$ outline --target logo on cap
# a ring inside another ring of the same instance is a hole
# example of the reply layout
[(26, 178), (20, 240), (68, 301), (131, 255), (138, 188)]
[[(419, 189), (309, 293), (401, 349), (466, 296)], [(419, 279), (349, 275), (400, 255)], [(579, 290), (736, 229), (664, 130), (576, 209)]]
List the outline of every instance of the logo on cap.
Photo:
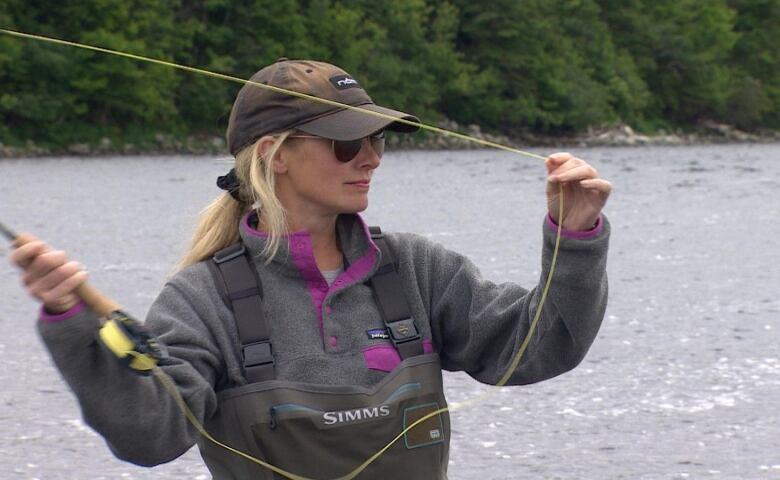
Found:
[(329, 78), (330, 82), (339, 90), (342, 90), (350, 88), (362, 88), (356, 80), (351, 77), (347, 75), (339, 75)]

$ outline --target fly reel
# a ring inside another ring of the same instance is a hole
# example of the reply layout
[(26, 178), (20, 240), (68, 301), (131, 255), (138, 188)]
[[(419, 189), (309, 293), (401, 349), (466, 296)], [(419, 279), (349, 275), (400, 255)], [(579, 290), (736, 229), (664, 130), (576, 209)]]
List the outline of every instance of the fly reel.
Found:
[(163, 344), (159, 343), (153, 335), (139, 322), (120, 310), (116, 310), (107, 316), (106, 322), (99, 331), (98, 336), (100, 340), (115, 356), (123, 364), (141, 374), (148, 375), (160, 360), (167, 357), (167, 350)]

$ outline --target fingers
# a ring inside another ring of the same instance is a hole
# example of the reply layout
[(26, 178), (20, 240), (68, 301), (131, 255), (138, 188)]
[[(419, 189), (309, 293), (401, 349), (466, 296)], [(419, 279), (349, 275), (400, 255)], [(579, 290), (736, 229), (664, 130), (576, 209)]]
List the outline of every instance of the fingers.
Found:
[(43, 242), (31, 236), (29, 241), (14, 249), (10, 256), (10, 261), (21, 269), (26, 269), (29, 264), (39, 255), (51, 250), (51, 248)]
[(598, 178), (598, 173), (595, 168), (583, 162), (584, 163), (578, 165), (571, 161), (570, 161), (560, 167), (548, 176), (548, 181), (555, 183), (564, 183), (577, 181), (581, 180)]
[(612, 185), (609, 181), (599, 178), (594, 178), (590, 179), (585, 179), (580, 181), (579, 183), (584, 189), (593, 190), (597, 191), (608, 196), (612, 190)]
[(44, 276), (68, 262), (67, 255), (62, 251), (55, 251), (49, 249), (31, 259), (24, 268), (23, 280), (27, 284)]
[(560, 152), (549, 155), (545, 160), (545, 164), (549, 173), (552, 173), (556, 168), (570, 160), (575, 158), (573, 155), (567, 152)]
[(568, 153), (559, 153), (549, 156), (545, 161), (548, 171), (548, 181), (553, 183), (570, 182), (586, 179), (598, 178), (598, 173), (595, 168), (583, 160), (573, 156)]
[(47, 244), (30, 236), (27, 241), (14, 250), (11, 255), (11, 262), (15, 264), (22, 269), (22, 281), (31, 295), (45, 304), (54, 306), (74, 303), (74, 292), (87, 278), (87, 273), (78, 262), (70, 261), (66, 253), (59, 250), (54, 250)]
[(30, 280), (25, 277), (27, 287), (31, 294), (42, 301), (47, 304), (57, 303), (58, 299), (69, 295), (82, 283), (87, 280), (87, 274), (79, 263), (74, 261), (70, 261), (53, 269), (42, 276), (34, 277)]
[(69, 262), (66, 252), (58, 250), (53, 250), (49, 245), (39, 240), (35, 239), (22, 245), (14, 250), (11, 255), (11, 261), (23, 270), (23, 280), (26, 286)]

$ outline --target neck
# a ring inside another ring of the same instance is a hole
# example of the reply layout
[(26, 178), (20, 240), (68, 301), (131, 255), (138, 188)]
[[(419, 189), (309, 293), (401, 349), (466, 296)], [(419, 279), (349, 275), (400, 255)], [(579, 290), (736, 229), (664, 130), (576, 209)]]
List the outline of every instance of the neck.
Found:
[[(291, 215), (288, 211), (287, 223), (290, 232), (307, 232), (310, 237), (313, 251), (317, 266), (321, 271), (336, 270), (342, 267), (343, 263), (343, 255), (340, 248), (336, 232), (336, 224), (337, 216), (321, 216)], [(261, 217), (260, 223), (261, 227), (265, 224)]]

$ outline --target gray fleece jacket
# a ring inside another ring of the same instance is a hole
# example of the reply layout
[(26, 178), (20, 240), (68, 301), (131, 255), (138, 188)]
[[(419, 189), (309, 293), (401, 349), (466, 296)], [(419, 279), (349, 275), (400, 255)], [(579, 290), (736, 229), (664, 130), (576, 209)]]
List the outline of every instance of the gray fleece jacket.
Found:
[[(294, 233), (269, 266), (258, 256), (267, 238), (251, 226), (251, 215), (241, 220), (240, 235), (250, 252), (254, 254), (264, 292), (263, 310), (269, 326), (278, 378), (301, 382), (368, 386), (376, 383), (399, 363), (398, 354), (381, 332), (384, 327), (366, 280), (377, 270), (380, 254), (359, 215), (341, 215), (336, 226), (346, 262), (345, 270), (330, 287), (316, 266), (308, 233)], [(545, 228), (540, 285), (530, 291), (510, 282), (498, 285), (484, 279), (470, 260), (422, 237), (410, 234), (386, 234), (387, 242), (396, 256), (403, 288), (427, 351), (437, 351), (445, 370), (464, 371), (480, 382), (496, 384), (505, 372), (526, 335), (548, 272), (556, 234), (548, 218)], [(81, 305), (60, 316), (41, 315), (39, 331), (57, 367), (79, 401), (85, 421), (103, 436), (116, 457), (141, 465), (154, 465), (175, 459), (190, 448), (199, 436), (155, 377), (139, 376), (120, 364), (96, 339), (100, 319), (90, 308)], [(232, 313), (221, 300), (205, 261), (180, 271), (165, 285), (146, 317), (146, 324), (168, 348), (171, 357), (160, 366), (173, 379), (194, 414), (203, 421), (217, 409), (217, 391), (247, 383), (242, 374), (238, 335)], [(509, 384), (528, 384), (553, 377), (574, 368), (583, 358), (597, 334), (607, 303), (606, 263), (610, 223), (602, 216), (594, 231), (562, 237), (557, 267), (537, 330)]]

